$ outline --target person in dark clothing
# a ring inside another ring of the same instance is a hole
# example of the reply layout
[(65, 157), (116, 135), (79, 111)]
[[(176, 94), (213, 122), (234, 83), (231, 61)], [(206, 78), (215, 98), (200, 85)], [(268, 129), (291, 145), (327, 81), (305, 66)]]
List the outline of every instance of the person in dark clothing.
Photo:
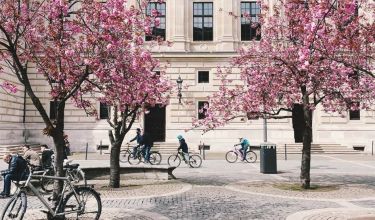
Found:
[(145, 163), (149, 163), (150, 157), (150, 152), (152, 145), (153, 147), (153, 143), (152, 139), (148, 133), (144, 133), (142, 136), (141, 140), (140, 145), (144, 145), (142, 152), (145, 159)]
[(1, 175), (3, 176), (4, 181), (4, 185), (3, 190), (0, 194), (0, 198), (6, 198), (10, 196), (11, 185), (11, 181), (13, 180), (15, 181), (26, 180), (29, 173), (29, 171), (27, 165), (27, 161), (20, 156), (15, 155), (13, 156), (9, 154), (6, 154), (3, 158), (4, 162), (8, 163), (9, 165), (7, 170), (1, 171)]
[(140, 143), (142, 139), (141, 130), (142, 129), (138, 128), (136, 130), (136, 136), (128, 142), (132, 142), (136, 140), (137, 144), (137, 146), (133, 147), (133, 151), (132, 153), (134, 157), (136, 153), (138, 147), (142, 145)]
[(46, 145), (42, 145), (41, 148), (42, 153), (41, 158), (42, 165), (43, 169), (46, 169), (51, 167), (52, 165), (52, 155), (55, 153)]
[(64, 141), (65, 145), (63, 153), (63, 157), (64, 161), (66, 159), (68, 159), (68, 157), (66, 157), (71, 155), (70, 146), (70, 144), (68, 140), (68, 135), (65, 135), (64, 133)]
[(180, 151), (181, 150), (186, 164), (189, 160), (189, 157), (188, 146), (185, 140), (182, 135), (178, 135), (177, 138), (179, 141), (180, 147), (179, 145), (178, 151)]

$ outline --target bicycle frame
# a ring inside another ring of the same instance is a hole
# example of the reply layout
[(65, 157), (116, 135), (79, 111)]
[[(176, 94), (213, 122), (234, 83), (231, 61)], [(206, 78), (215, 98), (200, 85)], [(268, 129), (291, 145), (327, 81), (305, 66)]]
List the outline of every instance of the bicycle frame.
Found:
[(237, 148), (235, 145), (234, 147), (234, 151), (241, 156), (241, 160), (243, 158), (243, 154), (240, 149), (241, 148)]
[[(30, 174), (24, 185), (25, 186), (19, 186), (15, 194), (13, 195), (19, 195), (17, 194), (23, 190), (21, 189), (28, 188), (33, 192), (33, 193), (43, 204), (47, 209), (49, 213), (53, 215), (54, 217), (71, 213), (76, 213), (74, 212), (65, 212), (59, 213), (59, 208), (62, 204), (64, 197), (68, 187), (73, 191), (78, 202), (81, 203), (80, 199), (78, 195), (74, 189), (74, 186), (72, 185), (69, 177), (57, 177), (53, 176), (37, 175)], [(53, 209), (45, 199), (39, 192), (31, 182), (32, 177), (33, 178), (47, 178), (57, 180), (63, 180), (64, 182), (63, 190), (62, 190), (58, 205), (57, 206), (55, 212)]]

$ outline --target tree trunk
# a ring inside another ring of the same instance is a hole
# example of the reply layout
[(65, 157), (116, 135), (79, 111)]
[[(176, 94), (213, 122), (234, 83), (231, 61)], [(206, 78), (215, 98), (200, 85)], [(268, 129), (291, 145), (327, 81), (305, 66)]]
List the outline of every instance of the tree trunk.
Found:
[(312, 131), (312, 112), (310, 108), (309, 107), (309, 98), (307, 94), (306, 89), (305, 87), (302, 88), (303, 100), (303, 107), (304, 117), (305, 129), (303, 135), (303, 141), (302, 156), (301, 167), (300, 180), (303, 188), (306, 189), (310, 188), (310, 175), (311, 153)]
[[(55, 130), (56, 134), (53, 135), (53, 138), (55, 147), (54, 152), (55, 150), (55, 162), (56, 176), (61, 177), (65, 176), (64, 170), (63, 169), (64, 153), (65, 143), (63, 135), (63, 131), (59, 131)], [(63, 186), (63, 181), (55, 181), (53, 196), (53, 198), (57, 198), (57, 194), (58, 196), (62, 190)]]
[(120, 169), (119, 158), (121, 146), (122, 141), (115, 141), (115, 143), (111, 144), (110, 164), (110, 180), (109, 187), (114, 188), (119, 188), (120, 186)]
[[(65, 149), (64, 130), (64, 118), (65, 102), (60, 102), (57, 107), (57, 111), (55, 124), (56, 124), (54, 129), (52, 129), (51, 135), (53, 139), (55, 146), (55, 162), (56, 176), (60, 177), (64, 177), (65, 173), (63, 169), (64, 153)], [(55, 181), (55, 185), (53, 194), (53, 198), (57, 198), (57, 195), (61, 195), (60, 194), (63, 188), (63, 181)]]

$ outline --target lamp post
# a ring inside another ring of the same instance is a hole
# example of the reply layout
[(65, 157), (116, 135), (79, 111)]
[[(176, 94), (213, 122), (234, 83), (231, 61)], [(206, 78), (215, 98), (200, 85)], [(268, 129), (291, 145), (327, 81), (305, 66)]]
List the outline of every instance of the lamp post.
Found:
[(177, 83), (178, 93), (177, 95), (179, 99), (179, 104), (181, 104), (182, 95), (181, 91), (182, 89), (182, 85), (183, 81), (180, 76), (179, 76), (177, 80), (176, 81)]
[(264, 95), (263, 98), (263, 112), (264, 110), (263, 117), (263, 139), (264, 143), (267, 143), (268, 139), (267, 128), (267, 118), (265, 112), (266, 112), (265, 103), (266, 98), (265, 96), (267, 95)]

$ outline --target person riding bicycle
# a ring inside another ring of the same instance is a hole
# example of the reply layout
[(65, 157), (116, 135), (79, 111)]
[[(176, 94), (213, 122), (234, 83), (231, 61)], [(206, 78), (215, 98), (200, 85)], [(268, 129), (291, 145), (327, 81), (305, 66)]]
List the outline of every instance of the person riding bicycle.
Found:
[(151, 148), (153, 145), (153, 141), (151, 137), (148, 133), (144, 132), (144, 134), (142, 136), (141, 140), (139, 144), (144, 146), (142, 150), (143, 157), (145, 158), (145, 163), (150, 163), (150, 152)]
[(180, 147), (179, 145), (178, 152), (181, 149), (183, 157), (183, 158), (185, 161), (185, 163), (188, 163), (189, 159), (188, 146), (185, 140), (182, 135), (178, 135), (177, 138), (179, 141)]
[(240, 137), (240, 143), (233, 145), (236, 146), (241, 145), (241, 149), (238, 149), (241, 151), (242, 155), (242, 160), (243, 162), (246, 158), (246, 154), (248, 149), (250, 145), (250, 143), (247, 139), (242, 137), (241, 139)]
[(138, 147), (142, 146), (140, 144), (142, 141), (141, 129), (139, 128), (137, 128), (136, 131), (136, 136), (132, 139), (130, 140), (128, 144), (131, 142), (135, 141), (136, 139), (137, 145), (134, 147), (133, 148), (132, 154), (133, 156), (134, 157), (137, 151)]

